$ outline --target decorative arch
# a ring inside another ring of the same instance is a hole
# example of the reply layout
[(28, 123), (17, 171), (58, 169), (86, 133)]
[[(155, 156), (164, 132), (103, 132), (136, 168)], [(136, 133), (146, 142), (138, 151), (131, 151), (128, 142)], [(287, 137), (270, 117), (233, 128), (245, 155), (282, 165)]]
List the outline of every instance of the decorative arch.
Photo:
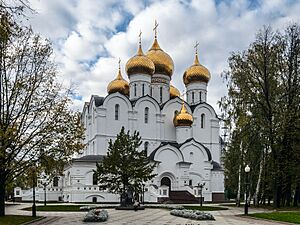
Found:
[(156, 161), (159, 161), (157, 157), (158, 157), (160, 153), (166, 150), (171, 150), (177, 157), (178, 161), (184, 161), (184, 157), (181, 151), (177, 148), (171, 145), (167, 144), (167, 145), (162, 146), (158, 148), (151, 153), (150, 158), (151, 158)]
[(90, 195), (86, 196), (85, 200), (86, 199), (89, 199), (94, 197), (98, 197), (102, 199), (106, 199), (101, 195), (95, 194), (94, 195)]
[[(216, 113), (213, 107), (210, 105), (204, 102), (203, 102), (199, 104), (198, 104), (193, 111), (193, 116), (198, 113), (198, 110), (203, 109), (203, 108), (208, 110), (210, 112), (210, 116), (219, 119), (219, 118)], [(201, 113), (202, 115), (202, 112)]]
[(181, 144), (180, 151), (184, 151), (184, 149), (185, 149), (189, 146), (193, 145), (195, 146), (202, 151), (203, 154), (207, 156), (207, 161), (211, 161), (212, 160), (212, 156), (210, 150), (201, 143), (196, 141), (193, 139), (191, 139), (191, 140), (187, 142), (182, 145)]
[(108, 103), (111, 99), (116, 98), (121, 100), (125, 102), (128, 108), (128, 110), (132, 110), (132, 106), (130, 101), (129, 101), (128, 97), (124, 95), (119, 93), (120, 92), (116, 92), (114, 93), (109, 95), (104, 99), (103, 106), (105, 108), (107, 108)]
[(144, 96), (138, 99), (135, 104), (134, 107), (135, 110), (139, 109), (140, 106), (139, 105), (143, 102), (145, 101), (151, 103), (154, 107), (156, 111), (156, 113), (159, 113), (160, 111), (160, 107), (158, 103), (155, 99), (148, 95), (147, 95), (145, 96)]
[[(176, 103), (178, 103), (179, 107), (178, 105), (178, 111), (180, 110), (182, 103), (182, 98), (181, 100), (178, 96), (168, 101), (163, 105), (162, 109), (162, 113), (166, 113), (168, 107), (173, 104)], [(189, 105), (186, 101), (184, 101), (186, 108), (186, 110), (190, 113), (192, 113), (192, 111)]]

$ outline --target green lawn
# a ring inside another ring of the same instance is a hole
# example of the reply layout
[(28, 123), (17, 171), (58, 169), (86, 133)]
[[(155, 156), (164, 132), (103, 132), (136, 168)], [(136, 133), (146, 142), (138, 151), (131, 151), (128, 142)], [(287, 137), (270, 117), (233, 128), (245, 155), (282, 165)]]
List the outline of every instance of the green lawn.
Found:
[(12, 215), (7, 215), (3, 217), (0, 217), (0, 224), (3, 225), (19, 225), (24, 223), (27, 222), (34, 220), (35, 220), (40, 217), (34, 217), (36, 218), (29, 216)]
[(278, 221), (287, 222), (293, 223), (300, 224), (300, 212), (274, 212), (270, 213), (261, 213), (249, 214), (249, 216), (257, 218), (260, 218), (265, 219)]
[[(46, 206), (37, 206), (37, 211), (80, 211), (80, 207), (84, 205), (48, 205)], [(22, 210), (31, 211), (32, 209), (33, 208), (29, 207)]]
[(184, 205), (185, 210), (186, 209), (189, 209), (203, 211), (215, 211), (222, 210), (226, 210), (229, 209), (224, 207), (210, 206), (188, 206)]

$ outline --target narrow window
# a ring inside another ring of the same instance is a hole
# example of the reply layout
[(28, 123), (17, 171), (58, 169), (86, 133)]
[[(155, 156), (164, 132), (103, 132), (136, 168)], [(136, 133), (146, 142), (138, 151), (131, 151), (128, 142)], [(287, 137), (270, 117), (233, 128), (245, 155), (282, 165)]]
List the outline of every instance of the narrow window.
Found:
[(144, 116), (144, 122), (147, 123), (148, 123), (149, 112), (149, 108), (147, 106), (145, 109), (145, 116), (144, 114), (145, 118)]
[(144, 150), (146, 157), (148, 152), (148, 147), (149, 143), (147, 142), (145, 142), (144, 145)]
[(92, 155), (95, 155), (95, 144), (93, 140), (92, 149), (93, 147), (92, 151)]
[(204, 128), (205, 118), (205, 114), (201, 114), (201, 128)]
[(150, 95), (152, 98), (152, 87), (150, 87)]
[(200, 97), (199, 95), (200, 102), (202, 102), (202, 92), (199, 93)]
[(119, 104), (116, 104), (115, 107), (115, 120), (119, 120)]
[(58, 187), (58, 182), (59, 178), (58, 177), (54, 177), (53, 181), (53, 185), (54, 187)]
[(192, 103), (194, 103), (194, 92), (192, 92)]
[(190, 186), (194, 185), (192, 184), (192, 180), (190, 178), (189, 182), (189, 186)]
[(138, 85), (134, 84), (134, 96), (138, 95), (137, 94), (137, 86)]
[(97, 180), (97, 174), (95, 173), (93, 173), (93, 178), (92, 176), (93, 181), (92, 179), (93, 185), (97, 185), (98, 181)]
[(160, 103), (162, 103), (162, 97), (163, 93), (161, 92), (163, 92), (163, 88), (161, 86), (160, 89)]
[(142, 84), (142, 96), (144, 96), (145, 86), (146, 85)]

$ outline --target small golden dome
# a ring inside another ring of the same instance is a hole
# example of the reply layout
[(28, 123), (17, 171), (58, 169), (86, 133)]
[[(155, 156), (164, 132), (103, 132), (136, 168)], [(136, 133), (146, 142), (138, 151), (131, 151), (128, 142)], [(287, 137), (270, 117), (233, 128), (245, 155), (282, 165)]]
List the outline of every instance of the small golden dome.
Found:
[(180, 126), (191, 126), (193, 123), (193, 118), (191, 114), (187, 112), (186, 107), (185, 109), (184, 101), (182, 101), (182, 106), (180, 112), (178, 113), (174, 116), (173, 123), (175, 127)]
[(139, 46), (137, 54), (133, 57), (129, 59), (126, 65), (126, 71), (128, 75), (129, 76), (135, 74), (147, 74), (151, 75), (154, 73), (155, 67), (153, 62), (146, 56), (144, 54), (142, 50), (141, 43), (141, 39), (139, 42)]
[(172, 85), (170, 85), (170, 98), (180, 97), (180, 93), (178, 89)]
[(146, 55), (154, 64), (155, 66), (155, 72), (153, 73), (163, 74), (171, 77), (173, 73), (174, 68), (174, 64), (172, 58), (160, 48), (160, 47), (157, 40), (157, 27), (158, 25), (156, 21), (155, 22), (155, 28), (152, 30), (155, 30), (155, 39), (152, 46), (148, 51)]
[(183, 78), (184, 84), (186, 85), (190, 83), (197, 82), (206, 82), (206, 83), (210, 80), (211, 76), (209, 70), (205, 67), (199, 63), (197, 51), (196, 52), (195, 57), (194, 64), (187, 69), (184, 73)]
[(111, 93), (119, 92), (123, 94), (128, 96), (129, 94), (129, 85), (127, 81), (123, 79), (122, 74), (121, 76), (120, 64), (120, 60), (119, 63), (119, 68), (117, 78), (110, 82), (108, 86), (107, 85), (107, 90), (108, 94), (113, 94)]

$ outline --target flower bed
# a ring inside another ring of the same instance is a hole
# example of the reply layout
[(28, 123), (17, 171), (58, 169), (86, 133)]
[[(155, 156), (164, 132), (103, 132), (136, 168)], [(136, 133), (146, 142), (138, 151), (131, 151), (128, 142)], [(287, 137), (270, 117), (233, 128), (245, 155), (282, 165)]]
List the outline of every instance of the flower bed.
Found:
[(177, 209), (172, 209), (174, 210), (171, 210), (170, 214), (176, 216), (192, 219), (199, 220), (215, 220), (212, 214), (203, 212), (196, 210)]
[(89, 211), (85, 216), (83, 220), (85, 222), (102, 222), (107, 221), (108, 217), (108, 212), (105, 210), (93, 209)]

